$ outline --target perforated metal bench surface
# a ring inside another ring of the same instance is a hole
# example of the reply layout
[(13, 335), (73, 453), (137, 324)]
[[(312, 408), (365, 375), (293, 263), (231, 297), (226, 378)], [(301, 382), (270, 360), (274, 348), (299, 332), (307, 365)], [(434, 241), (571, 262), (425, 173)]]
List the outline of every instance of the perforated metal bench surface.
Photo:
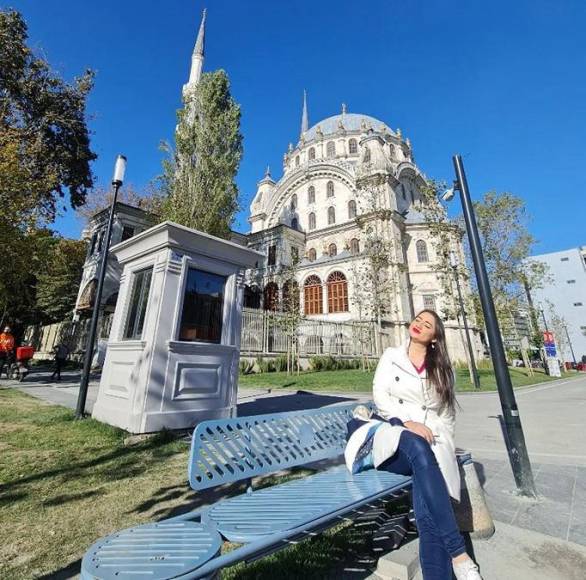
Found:
[[(310, 476), (222, 500), (207, 508), (160, 522), (123, 530), (96, 542), (82, 559), (82, 579), (149, 578), (155, 580), (166, 578), (194, 579), (212, 577), (216, 571), (228, 566), (273, 552), (293, 541), (352, 517), (387, 497), (401, 494), (410, 487), (411, 478), (373, 470), (351, 475), (343, 464)], [(356, 404), (348, 404), (319, 409), (203, 422), (194, 431), (188, 469), (190, 485), (196, 490), (206, 489), (328, 459), (341, 458), (345, 445), (346, 425)], [(241, 547), (220, 556), (219, 551), (224, 540), (242, 543)]]

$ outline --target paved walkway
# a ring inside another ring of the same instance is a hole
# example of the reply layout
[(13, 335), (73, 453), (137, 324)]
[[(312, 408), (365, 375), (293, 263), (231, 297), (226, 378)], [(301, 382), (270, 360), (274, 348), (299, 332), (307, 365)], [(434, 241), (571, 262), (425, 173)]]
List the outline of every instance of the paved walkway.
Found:
[[(505, 523), (577, 543), (586, 546), (586, 446), (584, 442), (584, 423), (586, 415), (586, 375), (569, 380), (558, 381), (516, 391), (517, 398), (538, 493), (537, 499), (529, 499), (518, 495), (508, 460), (499, 418), (501, 410), (497, 393), (460, 394), (459, 399), (462, 408), (458, 417), (457, 444), (471, 451), (494, 518)], [(351, 401), (367, 401), (371, 396), (367, 393), (315, 393), (284, 391), (269, 392), (265, 389), (241, 389), (238, 396), (238, 412), (240, 416), (318, 407)], [(61, 383), (49, 383), (50, 373), (37, 372), (28, 376), (23, 383), (0, 382), (0, 386), (13, 386), (34, 396), (55, 404), (75, 408), (78, 392), (79, 373), (65, 372)], [(90, 384), (86, 410), (91, 411), (97, 393), (98, 383), (94, 380)]]

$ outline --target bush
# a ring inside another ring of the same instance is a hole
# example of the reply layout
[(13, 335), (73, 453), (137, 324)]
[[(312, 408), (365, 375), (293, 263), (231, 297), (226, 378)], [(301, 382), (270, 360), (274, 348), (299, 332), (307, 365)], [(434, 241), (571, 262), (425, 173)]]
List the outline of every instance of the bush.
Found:
[(287, 356), (283, 355), (278, 356), (274, 361), (274, 365), (277, 372), (286, 372), (287, 370)]
[(314, 356), (310, 358), (310, 366), (313, 371), (317, 372), (335, 370), (345, 370), (358, 369), (362, 368), (362, 363), (360, 359), (336, 359), (331, 356)]
[(276, 371), (274, 360), (270, 359), (266, 360), (262, 357), (258, 357), (256, 360), (256, 364), (258, 367), (258, 373), (268, 373)]
[(254, 361), (246, 360), (240, 360), (239, 366), (240, 370), (240, 374), (245, 375), (252, 374), (254, 370)]

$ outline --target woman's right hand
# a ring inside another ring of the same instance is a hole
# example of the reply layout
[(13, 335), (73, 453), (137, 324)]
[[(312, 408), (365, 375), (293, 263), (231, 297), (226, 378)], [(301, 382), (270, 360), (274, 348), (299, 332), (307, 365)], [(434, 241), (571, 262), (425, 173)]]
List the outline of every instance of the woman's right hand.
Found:
[(434, 436), (431, 430), (425, 425), (421, 423), (413, 421), (404, 421), (404, 427), (425, 439), (430, 445), (434, 444)]

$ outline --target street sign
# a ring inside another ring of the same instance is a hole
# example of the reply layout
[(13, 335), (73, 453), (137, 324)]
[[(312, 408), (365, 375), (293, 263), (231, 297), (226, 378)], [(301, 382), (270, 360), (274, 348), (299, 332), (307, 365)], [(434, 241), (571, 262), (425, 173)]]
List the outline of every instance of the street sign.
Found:
[(546, 331), (544, 332), (543, 333), (543, 337), (544, 345), (547, 346), (551, 346), (555, 345), (554, 335), (552, 332)]

